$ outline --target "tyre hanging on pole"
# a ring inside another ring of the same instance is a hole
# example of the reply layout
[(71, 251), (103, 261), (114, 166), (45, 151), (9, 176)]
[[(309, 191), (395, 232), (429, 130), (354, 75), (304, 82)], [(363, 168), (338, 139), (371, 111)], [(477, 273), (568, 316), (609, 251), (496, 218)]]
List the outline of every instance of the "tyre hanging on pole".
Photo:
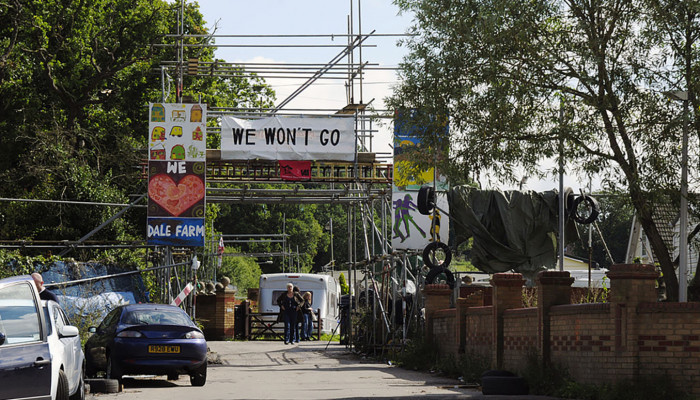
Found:
[(432, 186), (425, 185), (420, 188), (418, 195), (417, 206), (418, 210), (420, 214), (425, 215), (431, 214), (435, 206), (435, 191)]
[[(591, 224), (596, 220), (600, 212), (597, 200), (592, 196), (583, 194), (576, 198), (574, 202), (572, 212), (574, 220), (578, 223), (583, 224)], [(580, 206), (585, 203), (585, 208)]]
[[(424, 249), (422, 255), (423, 263), (431, 269), (440, 267), (447, 268), (451, 262), (452, 256), (451, 250), (447, 244), (443, 242), (430, 242)], [(442, 259), (442, 263), (438, 262), (441, 260), (437, 256), (441, 250), (444, 255), (444, 259)]]

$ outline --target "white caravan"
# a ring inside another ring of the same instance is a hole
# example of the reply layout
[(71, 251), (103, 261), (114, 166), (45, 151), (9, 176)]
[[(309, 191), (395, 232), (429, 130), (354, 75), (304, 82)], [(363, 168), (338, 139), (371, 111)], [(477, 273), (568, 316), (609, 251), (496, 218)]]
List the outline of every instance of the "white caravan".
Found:
[[(298, 273), (278, 273), (274, 274), (264, 274), (260, 276), (259, 291), (259, 299), (258, 308), (260, 313), (278, 313), (277, 297), (286, 292), (286, 285), (290, 282), (297, 287), (302, 295), (306, 292), (310, 292), (312, 296), (312, 307), (315, 313), (320, 309), (319, 315), (323, 321), (321, 333), (330, 333), (336, 328), (340, 315), (339, 308), (340, 286), (337, 280), (329, 275), (325, 275)], [(267, 316), (267, 320), (276, 320), (275, 316)]]

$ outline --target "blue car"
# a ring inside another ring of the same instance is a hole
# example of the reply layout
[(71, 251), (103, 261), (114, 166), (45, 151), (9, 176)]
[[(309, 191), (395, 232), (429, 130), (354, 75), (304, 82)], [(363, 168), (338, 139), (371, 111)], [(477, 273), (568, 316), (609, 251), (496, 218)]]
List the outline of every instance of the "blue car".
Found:
[(109, 312), (100, 325), (89, 329), (93, 334), (85, 344), (86, 374), (91, 377), (95, 377), (102, 370), (107, 378), (121, 380), (124, 375), (167, 375), (168, 380), (177, 380), (180, 373), (190, 375), (190, 381), (193, 386), (202, 386), (206, 383), (207, 360), (207, 344), (202, 332), (182, 309), (171, 305), (151, 304), (131, 304), (118, 307)]

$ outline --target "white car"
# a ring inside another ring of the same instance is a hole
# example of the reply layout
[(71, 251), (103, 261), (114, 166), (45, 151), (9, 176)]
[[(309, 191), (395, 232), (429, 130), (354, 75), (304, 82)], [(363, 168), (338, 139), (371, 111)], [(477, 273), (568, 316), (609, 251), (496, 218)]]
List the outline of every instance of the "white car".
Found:
[(41, 300), (47, 323), (47, 333), (51, 362), (52, 373), (51, 398), (55, 400), (83, 400), (85, 396), (84, 374), (85, 370), (85, 360), (78, 328), (71, 325), (65, 313), (58, 303), (51, 301)]

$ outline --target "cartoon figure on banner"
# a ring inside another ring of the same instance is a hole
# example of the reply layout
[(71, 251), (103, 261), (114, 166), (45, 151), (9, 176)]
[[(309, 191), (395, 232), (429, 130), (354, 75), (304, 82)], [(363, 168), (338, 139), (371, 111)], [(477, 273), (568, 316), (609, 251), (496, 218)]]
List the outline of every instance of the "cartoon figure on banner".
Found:
[(203, 139), (203, 133), (200, 127), (198, 125), (195, 130), (192, 133), (192, 140), (195, 141), (202, 141)]
[(185, 149), (183, 145), (175, 145), (171, 150), (171, 160), (185, 160), (186, 156)]
[(175, 122), (184, 122), (186, 118), (186, 111), (184, 110), (172, 110), (171, 117), (172, 121)]
[(151, 110), (151, 122), (165, 122), (165, 109), (162, 104), (154, 104)]
[(202, 120), (202, 110), (201, 106), (197, 105), (195, 105), (191, 107), (190, 122), (201, 122)]
[(173, 126), (170, 132), (170, 136), (175, 137), (182, 137), (183, 133), (182, 127), (180, 126)]
[[(402, 243), (408, 238), (410, 237), (410, 230), (409, 221), (419, 231), (423, 238), (425, 238), (426, 234), (416, 223), (409, 212), (417, 210), (417, 205), (412, 202), (412, 197), (410, 194), (406, 194), (403, 200), (399, 199), (393, 202), (395, 212), (394, 231), (395, 235), (394, 238), (400, 237)], [(405, 233), (401, 231), (402, 225), (405, 230)]]
[(158, 141), (165, 141), (166, 139), (166, 132), (165, 128), (160, 126), (155, 126), (152, 132), (151, 141), (155, 142)]
[(441, 241), (440, 236), (440, 225), (441, 217), (440, 213), (437, 209), (434, 211), (434, 215), (430, 215), (429, 217), (431, 220), (430, 236), (429, 241), (433, 241), (433, 238), (435, 238), (435, 241), (439, 242)]

